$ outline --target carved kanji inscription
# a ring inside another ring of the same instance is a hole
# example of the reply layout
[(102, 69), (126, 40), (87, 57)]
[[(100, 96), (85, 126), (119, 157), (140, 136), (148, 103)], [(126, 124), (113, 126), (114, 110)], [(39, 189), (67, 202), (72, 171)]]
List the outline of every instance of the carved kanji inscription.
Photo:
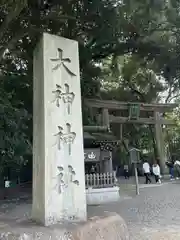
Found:
[(58, 48), (57, 51), (58, 51), (58, 55), (57, 58), (51, 59), (52, 62), (56, 64), (55, 65), (52, 70), (57, 70), (62, 68), (63, 67), (69, 75), (74, 76), (76, 76), (76, 74), (72, 72), (68, 66), (66, 65), (69, 63), (71, 63), (71, 59), (69, 58), (64, 58), (63, 55), (63, 50), (60, 48)]

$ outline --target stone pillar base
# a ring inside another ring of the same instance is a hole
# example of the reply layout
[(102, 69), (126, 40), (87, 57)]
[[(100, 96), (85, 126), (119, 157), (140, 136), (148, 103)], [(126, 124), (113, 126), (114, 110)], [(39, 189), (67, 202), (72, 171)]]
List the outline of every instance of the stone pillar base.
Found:
[(78, 225), (68, 224), (63, 229), (63, 225), (54, 227), (42, 227), (35, 225), (25, 223), (17, 224), (20, 226), (13, 226), (5, 231), (1, 229), (0, 234), (0, 239), (3, 240), (50, 240), (48, 239), (55, 240), (59, 239), (64, 240), (90, 240), (94, 239), (99, 240), (103, 239), (106, 240), (111, 240), (115, 239), (122, 240), (130, 240), (129, 236), (128, 229), (125, 222), (118, 214), (109, 213), (102, 217), (94, 217), (88, 220), (85, 224)]

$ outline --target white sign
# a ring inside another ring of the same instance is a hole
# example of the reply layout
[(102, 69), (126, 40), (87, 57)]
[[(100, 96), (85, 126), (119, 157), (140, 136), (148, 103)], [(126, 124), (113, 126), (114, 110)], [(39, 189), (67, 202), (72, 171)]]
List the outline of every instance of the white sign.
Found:
[(84, 158), (85, 162), (96, 162), (100, 161), (100, 149), (98, 148), (94, 148), (96, 149), (84, 149)]
[(10, 186), (10, 182), (11, 181), (7, 180), (5, 182), (5, 188), (9, 188)]

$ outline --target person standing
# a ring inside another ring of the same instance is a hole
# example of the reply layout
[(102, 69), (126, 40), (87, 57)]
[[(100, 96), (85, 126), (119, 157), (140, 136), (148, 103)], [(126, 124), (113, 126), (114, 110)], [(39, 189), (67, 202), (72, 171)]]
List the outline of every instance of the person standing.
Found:
[(95, 174), (95, 169), (94, 165), (92, 165), (91, 170), (91, 174)]
[(174, 164), (174, 171), (176, 178), (176, 180), (178, 180), (180, 176), (180, 161), (176, 160)]
[(5, 177), (4, 180), (4, 188), (5, 186), (4, 191), (4, 199), (6, 199), (7, 198), (9, 194), (10, 182), (8, 179), (8, 177)]
[(146, 184), (151, 183), (150, 174), (150, 166), (148, 162), (146, 160), (143, 164), (143, 169), (146, 182), (145, 181)]
[(169, 169), (170, 179), (170, 180), (174, 180), (174, 165), (173, 161), (167, 161), (166, 164)]
[(125, 179), (129, 179), (129, 167), (126, 163), (124, 166), (124, 175)]
[(152, 167), (153, 175), (154, 173), (156, 183), (161, 183), (160, 176), (160, 166), (156, 163), (154, 163)]

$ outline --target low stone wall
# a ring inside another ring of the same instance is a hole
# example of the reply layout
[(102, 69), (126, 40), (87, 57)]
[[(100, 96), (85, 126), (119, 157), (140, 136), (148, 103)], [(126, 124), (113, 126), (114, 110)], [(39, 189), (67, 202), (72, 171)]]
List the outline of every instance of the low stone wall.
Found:
[(92, 188), (88, 188), (86, 191), (87, 206), (88, 205), (96, 205), (103, 204), (105, 203), (118, 201), (120, 197), (119, 192), (119, 187), (109, 187), (107, 188), (95, 188), (97, 189)]
[(3, 240), (51, 240), (90, 240), (94, 239), (99, 240), (103, 239), (106, 240), (129, 240), (129, 235), (127, 227), (123, 219), (119, 215), (115, 214), (108, 214), (108, 216), (99, 217), (95, 217), (90, 219), (84, 224), (70, 226), (70, 223), (65, 227), (61, 225), (54, 227), (48, 227), (48, 228), (29, 225), (21, 223), (21, 226), (15, 228), (15, 227), (7, 229), (7, 231), (2, 232), (2, 228), (0, 231), (0, 239)]

